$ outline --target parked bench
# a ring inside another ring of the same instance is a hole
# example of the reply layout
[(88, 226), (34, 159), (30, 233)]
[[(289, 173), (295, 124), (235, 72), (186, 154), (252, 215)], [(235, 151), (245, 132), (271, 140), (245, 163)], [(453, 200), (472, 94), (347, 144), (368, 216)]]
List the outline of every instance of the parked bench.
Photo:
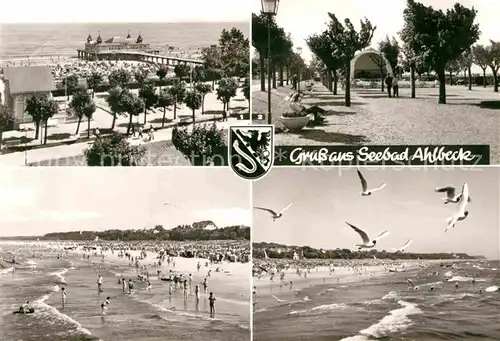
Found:
[(47, 121), (47, 125), (50, 127), (57, 127), (59, 122), (58, 119), (48, 119)]
[(2, 145), (6, 147), (9, 147), (18, 146), (22, 144), (22, 142), (21, 138), (17, 139), (11, 139), (13, 138), (9, 139), (3, 140)]

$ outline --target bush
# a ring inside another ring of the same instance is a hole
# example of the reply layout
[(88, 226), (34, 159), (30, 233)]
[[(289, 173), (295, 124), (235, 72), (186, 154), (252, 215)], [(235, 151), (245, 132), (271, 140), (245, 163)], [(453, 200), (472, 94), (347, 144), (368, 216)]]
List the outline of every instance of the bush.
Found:
[(175, 127), (172, 132), (172, 143), (192, 164), (201, 166), (210, 165), (214, 156), (221, 152), (225, 144), (225, 135), (222, 129), (217, 129), (216, 124), (214, 123), (210, 125), (199, 125), (194, 127), (191, 133), (185, 128)]
[(309, 115), (311, 115), (305, 111), (294, 111), (296, 112), (292, 112), (284, 113), (283, 112), (282, 117), (287, 118), (301, 117), (305, 117)]
[(110, 137), (98, 138), (96, 140), (90, 148), (85, 150), (84, 153), (86, 160), (88, 166), (140, 166), (145, 165), (144, 160), (146, 149), (141, 146), (131, 146), (125, 138), (120, 133), (113, 133)]

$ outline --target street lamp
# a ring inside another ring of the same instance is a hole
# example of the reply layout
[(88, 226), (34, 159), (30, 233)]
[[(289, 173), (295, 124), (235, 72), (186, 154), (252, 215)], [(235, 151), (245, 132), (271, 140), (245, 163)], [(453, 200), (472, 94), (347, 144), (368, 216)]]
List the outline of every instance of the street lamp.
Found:
[[(300, 89), (301, 75), (301, 71), (302, 71), (300, 67), (301, 67), (301, 65), (299, 62), (298, 79), (298, 93), (300, 96)], [(302, 58), (301, 53), (302, 55), (302, 47), (297, 47), (296, 50), (298, 55)]]
[(261, 0), (262, 8), (261, 13), (267, 16), (268, 20), (268, 66), (267, 64), (268, 70), (268, 124), (272, 124), (271, 103), (271, 27), (272, 17), (277, 15), (279, 3), (279, 0)]

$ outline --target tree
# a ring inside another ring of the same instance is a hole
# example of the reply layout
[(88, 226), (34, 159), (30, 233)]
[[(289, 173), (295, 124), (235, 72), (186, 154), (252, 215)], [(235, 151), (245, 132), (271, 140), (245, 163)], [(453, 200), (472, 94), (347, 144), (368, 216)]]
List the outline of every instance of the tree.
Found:
[(143, 70), (139, 70), (134, 73), (134, 75), (135, 81), (140, 85), (138, 86), (142, 86), (146, 80), (148, 73), (147, 75), (147, 71)]
[(471, 68), (473, 63), (472, 48), (470, 48), (465, 50), (459, 58), (460, 62), (461, 69), (464, 70), (464, 76), (465, 74), (468, 81), (467, 83), (468, 89), (468, 90), (472, 90), (472, 77)]
[(204, 104), (205, 96), (212, 91), (212, 87), (208, 84), (204, 83), (199, 83), (195, 85), (195, 87), (196, 91), (201, 94), (202, 98), (202, 115), (204, 112)]
[(237, 86), (236, 82), (233, 79), (229, 78), (225, 78), (220, 80), (219, 85), (216, 91), (218, 100), (222, 101), (223, 105), (223, 110), (225, 111), (229, 109), (229, 103), (232, 97), (236, 96)]
[(143, 83), (140, 89), (139, 90), (139, 96), (143, 99), (144, 105), (144, 125), (146, 125), (147, 119), (147, 110), (150, 110), (156, 104), (158, 100), (158, 96), (155, 89), (154, 84), (147, 82), (149, 83)]
[(157, 71), (156, 74), (159, 78), (160, 82), (160, 92), (161, 90), (161, 83), (168, 73), (168, 71), (165, 67), (161, 66)]
[(132, 76), (130, 72), (128, 70), (124, 69), (118, 69), (111, 71), (111, 72), (108, 77), (109, 84), (111, 88), (117, 87), (126, 88), (129, 84), (131, 81)]
[(264, 75), (266, 71), (265, 62), (267, 58), (272, 58), (272, 56), (268, 56), (268, 25), (269, 23), (271, 42), (273, 46), (271, 50), (272, 55), (278, 51), (274, 49), (274, 43), (278, 44), (287, 37), (282, 27), (278, 27), (273, 17), (269, 17), (262, 14), (258, 16), (252, 13), (252, 45), (257, 51), (259, 55), (259, 65), (261, 85), (261, 91), (265, 91), (265, 79)]
[(250, 98), (251, 94), (250, 87), (250, 80), (249, 78), (245, 78), (245, 81), (242, 90), (242, 92), (246, 100), (248, 101), (249, 107), (250, 109)]
[(328, 25), (328, 32), (331, 42), (335, 49), (334, 54), (338, 56), (342, 61), (346, 72), (345, 97), (345, 104), (348, 108), (351, 104), (350, 87), (350, 78), (351, 68), (350, 63), (356, 52), (369, 46), (376, 28), (372, 26), (371, 22), (368, 19), (360, 20), (360, 30), (358, 33), (355, 29), (349, 18), (346, 18), (343, 26), (333, 13), (328, 13), (331, 22)]
[(460, 60), (458, 57), (457, 59), (449, 61), (445, 67), (445, 71), (449, 73), (450, 81), (450, 85), (453, 85), (453, 76), (454, 74), (458, 74), (461, 70)]
[(221, 79), (223, 74), (222, 68), (221, 55), (221, 51), (218, 45), (211, 45), (208, 47), (206, 47), (201, 50), (202, 59), (204, 62), (205, 74), (206, 80), (212, 81), (213, 87), (215, 81)]
[(445, 14), (442, 10), (435, 10), (413, 0), (407, 0), (407, 6), (403, 13), (405, 23), (401, 35), (402, 40), (407, 44), (409, 44), (412, 51), (421, 58), (424, 64), (428, 65), (436, 72), (439, 82), (439, 104), (446, 104), (445, 71), (448, 64), (459, 57), (463, 52), (471, 47), (479, 38), (479, 25), (474, 23), (476, 15), (476, 10), (466, 8), (457, 2), (452, 9), (448, 9)]
[(92, 146), (84, 151), (85, 158), (88, 166), (139, 166), (144, 164), (144, 156), (146, 149), (142, 146), (131, 146), (124, 136), (118, 133), (115, 132), (109, 137), (97, 139), (92, 145)]
[(74, 112), (78, 119), (78, 122), (76, 130), (75, 135), (78, 135), (80, 126), (82, 120), (85, 115), (84, 112), (84, 108), (88, 106), (91, 102), (93, 104), (92, 99), (88, 92), (86, 88), (82, 88), (77, 90), (73, 95), (72, 99), (69, 105)]
[(94, 113), (95, 113), (96, 109), (96, 106), (94, 102), (93, 101), (89, 101), (91, 102), (88, 102), (84, 105), (82, 110), (83, 114), (87, 119), (87, 138), (90, 139), (90, 131), (91, 131), (90, 127), (90, 123)]
[(144, 101), (142, 98), (135, 94), (131, 93), (129, 93), (130, 95), (125, 96), (123, 100), (123, 104), (124, 108), (129, 115), (129, 123), (127, 129), (127, 136), (128, 134), (129, 136), (132, 125), (134, 115), (135, 116), (137, 117), (143, 112), (144, 108)]
[(162, 128), (164, 128), (166, 112), (166, 107), (170, 106), (174, 104), (174, 99), (172, 94), (166, 89), (159, 91), (158, 101), (157, 102), (157, 106), (163, 108)]
[[(390, 39), (387, 35), (385, 38), (378, 43), (379, 50), (387, 60), (392, 69), (395, 74), (398, 63), (400, 52), (399, 44), (395, 38)], [(382, 82), (381, 90), (384, 91), (385, 78), (384, 71), (386, 64), (385, 60), (381, 55), (378, 59), (380, 63), (376, 64), (381, 68), (381, 74)]]
[(92, 89), (92, 98), (94, 98), (95, 93), (95, 89), (99, 87), (102, 83), (103, 81), (103, 77), (101, 73), (97, 72), (92, 72), (90, 76), (88, 77), (87, 81), (87, 85), (89, 89)]
[(498, 86), (499, 88), (498, 72), (500, 68), (500, 42), (496, 42), (492, 40), (491, 41), (490, 46), (488, 46), (487, 51), (487, 63), (491, 70), (493, 74), (494, 86), (494, 92), (498, 92), (499, 91)]
[(122, 114), (125, 110), (123, 107), (122, 99), (123, 95), (127, 90), (120, 87), (115, 87), (108, 91), (109, 94), (107, 99), (106, 97), (106, 101), (108, 104), (110, 109), (113, 114), (113, 121), (111, 124), (111, 130), (115, 129), (116, 117), (117, 115)]
[(192, 110), (192, 114), (193, 124), (195, 123), (195, 110), (200, 108), (202, 104), (202, 95), (198, 92), (195, 90), (193, 91), (188, 91), (186, 94), (184, 101), (187, 107), (191, 109)]
[(215, 123), (209, 126), (205, 125), (197, 125), (193, 127), (192, 132), (190, 132), (185, 128), (175, 127), (172, 132), (172, 144), (194, 165), (198, 165), (203, 166), (208, 165), (212, 162), (214, 158), (224, 145), (226, 139), (222, 129), (218, 129)]
[(3, 137), (2, 139), (3, 132), (7, 130), (12, 120), (9, 115), (7, 108), (7, 106), (1, 104), (1, 95), (0, 97), (0, 152), (1, 150), (2, 145)]
[(174, 85), (169, 88), (168, 90), (173, 98), (174, 100), (174, 120), (176, 119), (176, 115), (177, 105), (183, 103), (185, 96), (186, 90), (185, 85), (183, 82), (177, 81)]
[(78, 90), (79, 80), (79, 79), (77, 75), (75, 74), (71, 74), (64, 78), (63, 77), (62, 84), (64, 86), (67, 91), (67, 100), (69, 100), (69, 95), (73, 93), (77, 88)]
[(306, 42), (311, 51), (321, 60), (328, 70), (327, 72), (328, 82), (328, 89), (333, 92), (334, 95), (337, 95), (338, 79), (338, 71), (342, 64), (343, 60), (340, 59), (339, 56), (335, 55), (336, 48), (332, 46), (330, 38), (328, 31), (325, 31), (320, 34), (316, 34), (311, 36), (306, 39)]
[(486, 70), (488, 67), (488, 50), (482, 45), (477, 45), (473, 46), (472, 51), (473, 62), (481, 68), (483, 72), (483, 86), (485, 89), (487, 84), (486, 79)]
[(219, 44), (222, 68), (226, 76), (231, 77), (245, 77), (248, 75), (250, 68), (250, 63), (249, 58), (250, 54), (249, 49), (249, 41), (239, 29), (233, 27), (229, 30), (223, 29), (219, 40)]
[[(26, 105), (25, 109), (27, 113), (32, 119), (36, 126), (35, 139), (39, 138), (40, 127), (41, 123), (44, 123), (58, 111), (58, 107), (57, 103), (49, 98), (47, 94), (37, 93), (30, 96), (26, 99)], [(46, 143), (47, 129), (45, 129), (45, 136), (44, 143)]]
[(190, 66), (186, 64), (177, 64), (174, 68), (174, 72), (176, 76), (177, 77), (181, 80), (183, 80), (187, 78), (190, 74), (191, 70)]
[(195, 66), (193, 70), (193, 81), (196, 85), (198, 82), (202, 82), (206, 81), (207, 78), (206, 71), (205, 67), (201, 66)]

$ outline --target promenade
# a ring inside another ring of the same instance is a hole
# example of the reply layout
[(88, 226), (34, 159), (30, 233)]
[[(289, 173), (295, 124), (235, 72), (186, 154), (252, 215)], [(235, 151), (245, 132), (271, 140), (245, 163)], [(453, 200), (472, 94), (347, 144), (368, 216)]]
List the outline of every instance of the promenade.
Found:
[[(75, 141), (75, 134), (78, 122), (73, 118), (63, 117), (55, 118), (59, 122), (64, 122), (48, 128), (47, 146), (40, 146), (40, 139), (34, 141), (35, 133), (34, 129), (26, 132), (13, 131), (3, 133), (4, 144), (11, 139), (22, 139), (29, 142), (21, 144), (37, 147), (26, 151), (0, 154), (0, 166), (19, 166), (23, 165), (56, 166), (85, 166), (85, 161), (83, 155), (84, 150), (88, 148), (92, 141)], [(177, 119), (173, 120), (173, 107), (166, 110), (165, 128), (161, 129), (162, 125), (163, 109), (159, 108), (148, 111), (145, 128), (148, 129), (152, 125), (155, 130), (155, 140), (150, 142), (146, 133), (144, 139), (134, 138), (129, 138), (130, 144), (144, 144), (147, 149), (147, 156), (148, 164), (157, 166), (178, 165), (190, 165), (188, 161), (170, 144), (172, 129), (180, 123), (192, 123), (192, 111), (184, 105), (177, 107)], [(107, 93), (97, 93), (94, 98), (97, 108), (90, 123), (91, 138), (93, 134), (96, 127), (103, 133), (108, 133), (112, 123), (113, 117), (106, 102)], [(214, 91), (205, 96), (205, 110), (202, 115), (201, 110), (195, 110), (195, 121), (197, 125), (222, 119), (222, 102), (218, 101)], [(232, 98), (229, 108), (234, 112), (248, 112), (248, 103), (239, 89), (236, 97)], [(125, 134), (130, 118), (126, 115), (117, 116), (114, 131)], [(218, 122), (216, 126), (227, 131), (230, 125), (240, 125), (244, 122), (229, 116), (227, 122)], [(78, 138), (87, 138), (87, 120), (81, 122)], [(133, 123), (144, 123), (144, 115), (142, 114), (134, 119)], [(131, 91), (137, 93), (138, 89)], [(65, 99), (55, 98), (60, 101)]]
[[(284, 132), (276, 134), (275, 145), (452, 145), (483, 144), (490, 145), (491, 164), (500, 163), (500, 111), (498, 107), (500, 95), (491, 88), (475, 87), (470, 91), (464, 86), (447, 86), (447, 104), (438, 104), (438, 88), (416, 88), (416, 99), (410, 98), (410, 88), (400, 88), (400, 98), (390, 98), (378, 89), (352, 89), (352, 107), (344, 107), (344, 92), (339, 89), (338, 95), (334, 95), (319, 83), (315, 83), (313, 90), (304, 97), (303, 104), (307, 106), (317, 105), (326, 110), (324, 125), (304, 128), (300, 133), (290, 133)], [(285, 99), (293, 90), (289, 87), (280, 87), (272, 91), (273, 122), (278, 129), (283, 127), (279, 119), (282, 113), (291, 111), (290, 105)], [(267, 112), (267, 92), (261, 92), (259, 85), (252, 85), (252, 109), (254, 113)], [(265, 121), (253, 121), (260, 124)]]

